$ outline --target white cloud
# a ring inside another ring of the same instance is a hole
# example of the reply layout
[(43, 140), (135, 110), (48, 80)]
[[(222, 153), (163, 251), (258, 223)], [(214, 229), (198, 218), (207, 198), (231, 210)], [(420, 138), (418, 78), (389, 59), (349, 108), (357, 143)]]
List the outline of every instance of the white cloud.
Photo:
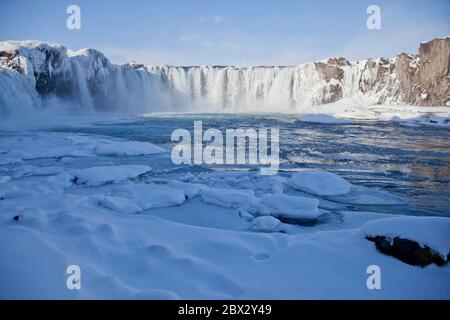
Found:
[(216, 14), (214, 17), (214, 21), (217, 23), (220, 23), (224, 21), (225, 19), (225, 17), (221, 15)]
[(202, 46), (206, 47), (210, 47), (214, 45), (214, 44), (213, 42), (208, 40), (204, 40), (203, 42), (202, 40)]
[(199, 36), (197, 33), (191, 32), (182, 32), (178, 39), (179, 41), (188, 42), (196, 40)]
[(228, 41), (222, 41), (221, 44), (222, 47), (227, 48), (235, 49), (239, 47), (239, 44), (234, 42)]

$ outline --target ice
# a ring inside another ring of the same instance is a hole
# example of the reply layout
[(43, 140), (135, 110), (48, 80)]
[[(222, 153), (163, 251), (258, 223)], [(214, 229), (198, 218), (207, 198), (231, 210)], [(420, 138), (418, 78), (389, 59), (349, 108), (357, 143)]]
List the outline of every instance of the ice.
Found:
[(317, 219), (319, 215), (318, 206), (319, 202), (317, 199), (294, 196), (274, 194), (264, 194), (259, 198), (262, 204), (268, 206), (271, 210), (271, 215), (288, 218), (303, 219)]
[[(444, 254), (449, 250), (450, 218), (395, 216), (397, 207), (393, 208), (391, 214), (358, 211), (358, 205), (348, 206), (331, 201), (347, 201), (351, 204), (372, 203), (397, 204), (399, 199), (384, 192), (353, 185), (333, 174), (316, 170), (293, 173), (283, 172), (273, 177), (261, 177), (255, 172), (208, 171), (183, 173), (164, 166), (162, 159), (167, 154), (157, 153), (146, 157), (134, 156), (142, 151), (130, 152), (133, 156), (96, 154), (96, 147), (117, 143), (126, 150), (127, 141), (105, 136), (59, 133), (31, 132), (1, 132), (0, 143), (0, 159), (13, 155), (25, 160), (1, 168), (0, 197), (0, 299), (7, 299), (331, 299), (445, 299), (450, 293), (448, 282), (450, 271), (448, 267), (429, 266), (425, 268), (414, 267), (379, 252), (364, 236), (373, 235), (399, 236), (417, 241)], [(366, 268), (374, 263), (382, 269), (383, 290), (368, 290), (366, 286)], [(82, 290), (66, 290), (67, 270), (68, 265), (78, 265), (81, 269)], [(314, 219), (315, 223), (310, 225), (294, 225), (284, 221), (286, 217)], [(322, 215), (317, 207), (326, 203), (330, 211)], [(135, 179), (151, 166), (154, 170), (142, 179)], [(299, 191), (291, 188), (297, 182)], [(324, 196), (330, 193), (340, 196)]]
[(101, 196), (98, 200), (98, 204), (110, 210), (122, 213), (129, 214), (140, 213), (143, 209), (139, 206), (133, 201), (127, 198), (118, 196)]
[(325, 114), (304, 114), (306, 115), (302, 115), (299, 119), (299, 121), (304, 122), (314, 123), (327, 124), (348, 124), (353, 122), (350, 120), (343, 119), (339, 119), (331, 115)]
[(64, 173), (67, 171), (65, 168), (52, 166), (46, 167), (39, 167), (32, 165), (23, 165), (18, 168), (14, 173), (14, 177), (19, 178), (19, 177), (34, 176), (45, 176), (56, 175)]
[(5, 165), (9, 165), (16, 164), (22, 162), (22, 159), (18, 158), (19, 157), (5, 155), (4, 157), (3, 154), (0, 160), (0, 166)]
[(255, 218), (252, 222), (252, 229), (256, 231), (267, 232), (278, 232), (283, 229), (281, 221), (274, 217), (270, 216), (263, 216)]
[(126, 206), (127, 208), (131, 207), (130, 203), (126, 203), (125, 200), (135, 204), (142, 210), (170, 206), (174, 206), (182, 204), (186, 199), (184, 192), (178, 189), (170, 188), (165, 186), (153, 184), (125, 184), (113, 188), (109, 195), (113, 196), (116, 202), (123, 202), (118, 206)]
[(344, 179), (334, 173), (323, 171), (308, 169), (306, 169), (299, 172), (293, 174), (289, 181), (292, 187), (315, 195), (322, 196), (334, 196), (348, 194), (351, 190), (351, 184)]
[(193, 198), (199, 195), (200, 193), (200, 189), (206, 187), (204, 186), (205, 185), (182, 182), (176, 180), (172, 180), (166, 185), (169, 187), (182, 190), (188, 198)]
[(235, 208), (242, 207), (251, 203), (255, 200), (254, 193), (252, 190), (231, 189), (227, 189), (204, 187), (206, 188), (201, 188), (199, 193), (202, 200), (207, 203), (229, 208)]
[(450, 251), (450, 218), (434, 217), (407, 217), (403, 216), (376, 220), (369, 222), (362, 227), (360, 233), (364, 236), (385, 236), (391, 238), (398, 237), (415, 241), (424, 246), (426, 245), (439, 252), (442, 256), (447, 257)]
[(402, 198), (383, 191), (372, 189), (361, 186), (352, 186), (351, 190), (352, 191), (344, 195), (338, 196), (327, 197), (327, 199), (337, 202), (345, 203), (349, 204), (370, 205), (403, 205), (407, 203), (405, 199)]
[(114, 156), (124, 156), (143, 155), (147, 155), (164, 152), (165, 150), (159, 147), (149, 143), (132, 141), (128, 141), (126, 142), (112, 142), (100, 144), (95, 147), (94, 152), (99, 155)]
[(46, 178), (44, 181), (47, 185), (56, 187), (62, 190), (71, 186), (73, 182), (73, 176), (67, 173), (62, 173)]
[(77, 170), (72, 173), (77, 184), (84, 184), (92, 186), (95, 186), (109, 183), (120, 182), (124, 181), (128, 179), (135, 178), (151, 171), (151, 167), (143, 165), (123, 165), (119, 166), (105, 166), (93, 167), (85, 169)]

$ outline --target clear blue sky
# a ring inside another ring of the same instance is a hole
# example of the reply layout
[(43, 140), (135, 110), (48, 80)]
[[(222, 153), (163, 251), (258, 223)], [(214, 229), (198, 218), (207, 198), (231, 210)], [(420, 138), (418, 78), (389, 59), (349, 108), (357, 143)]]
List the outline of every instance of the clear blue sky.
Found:
[[(380, 56), (390, 57), (401, 51), (415, 53), (420, 42), (450, 35), (450, 0), (370, 0), (301, 1), (297, 0), (167, 0), (163, 1), (123, 0), (0, 0), (0, 40), (16, 40), (35, 39), (59, 43), (73, 49), (92, 47), (100, 49), (115, 63), (122, 63), (133, 59), (148, 64), (159, 64), (196, 65), (200, 64), (239, 65), (286, 65), (321, 59), (332, 56), (344, 56), (350, 59)], [(366, 7), (371, 4), (380, 5), (382, 18), (382, 30), (370, 32), (366, 27)], [(82, 29), (69, 31), (66, 27), (66, 7), (71, 4), (79, 5), (81, 9)]]

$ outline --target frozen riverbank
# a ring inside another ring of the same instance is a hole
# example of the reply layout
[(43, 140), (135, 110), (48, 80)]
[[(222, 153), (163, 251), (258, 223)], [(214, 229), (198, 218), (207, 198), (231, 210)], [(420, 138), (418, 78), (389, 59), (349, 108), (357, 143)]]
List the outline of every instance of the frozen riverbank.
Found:
[[(449, 248), (449, 217), (407, 217), (397, 221), (398, 213), (422, 215), (426, 212), (409, 207), (411, 194), (392, 193), (364, 183), (370, 175), (359, 181), (350, 175), (349, 182), (311, 163), (304, 162), (292, 144), (287, 143), (281, 157), (286, 159), (288, 154), (297, 155), (276, 177), (262, 177), (254, 170), (238, 171), (225, 168), (177, 167), (171, 163), (166, 139), (169, 124), (160, 119), (147, 118), (123, 123), (106, 123), (81, 128), (59, 129), (60, 133), (24, 131), (2, 132), (0, 136), (0, 298), (147, 298), (151, 299), (202, 298), (212, 299), (281, 298), (295, 299), (302, 298), (448, 298), (450, 294), (448, 283), (450, 269), (432, 264), (424, 268), (409, 265), (379, 251), (367, 236), (405, 237), (435, 250), (444, 257)], [(360, 169), (368, 160), (364, 150), (349, 153), (341, 144), (341, 169)], [(78, 265), (82, 271), (81, 290), (67, 290), (65, 269), (70, 265)], [(382, 290), (368, 290), (366, 268), (374, 264), (381, 268)], [(310, 138), (320, 143), (322, 131), (296, 124), (298, 130), (307, 130)], [(448, 152), (435, 133), (435, 144), (424, 152)], [(111, 137), (118, 136), (142, 141), (147, 136), (164, 148), (149, 143)], [(402, 156), (412, 145), (404, 144), (396, 146)], [(177, 126), (188, 124), (176, 117), (167, 120), (177, 122)], [(325, 154), (315, 155), (323, 161), (330, 161)], [(341, 125), (332, 130), (350, 130)], [(370, 161), (385, 163), (379, 157)], [(305, 165), (316, 170), (304, 171)], [(398, 177), (387, 174), (386, 180)], [(445, 210), (434, 214), (445, 216)], [(259, 122), (283, 120), (279, 118)], [(226, 126), (228, 120), (219, 119)]]

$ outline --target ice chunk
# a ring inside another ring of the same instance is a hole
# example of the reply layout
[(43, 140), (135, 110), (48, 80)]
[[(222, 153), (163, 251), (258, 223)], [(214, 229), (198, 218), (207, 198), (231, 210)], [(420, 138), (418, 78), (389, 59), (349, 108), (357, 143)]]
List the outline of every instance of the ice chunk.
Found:
[(319, 202), (317, 199), (302, 197), (284, 195), (272, 194), (265, 194), (260, 197), (260, 202), (267, 206), (271, 209), (271, 214), (276, 216), (289, 218), (310, 219), (315, 219), (319, 216), (319, 212), (318, 207)]
[(252, 221), (252, 230), (264, 232), (278, 232), (282, 226), (282, 225), (281, 221), (274, 217), (270, 216), (262, 216), (257, 218)]
[(98, 203), (102, 206), (110, 210), (128, 214), (138, 213), (138, 212), (142, 211), (142, 208), (140, 207), (135, 203), (131, 200), (123, 197), (117, 196), (105, 196), (100, 198)]
[(225, 189), (205, 187), (200, 189), (200, 196), (203, 201), (207, 203), (229, 208), (236, 208), (244, 206), (249, 204), (254, 201), (254, 194), (252, 190), (233, 189)]
[(53, 186), (57, 188), (64, 189), (70, 187), (72, 184), (73, 178), (70, 174), (64, 173), (62, 173), (57, 175), (49, 177), (45, 179), (46, 183)]
[(143, 165), (121, 165), (117, 166), (101, 166), (78, 170), (74, 171), (75, 181), (78, 184), (84, 184), (94, 186), (110, 183), (125, 181), (125, 180), (139, 176), (150, 171), (151, 171), (151, 167)]
[(109, 141), (111, 142), (98, 144), (94, 149), (94, 153), (99, 155), (112, 156), (130, 156), (147, 155), (164, 152), (165, 150), (157, 146), (150, 143), (145, 142), (129, 141)]
[(206, 186), (199, 184), (188, 183), (182, 182), (176, 180), (172, 180), (166, 185), (169, 187), (182, 190), (188, 198), (193, 198), (200, 194), (200, 188), (205, 188)]
[[(126, 184), (114, 188), (110, 195), (127, 199), (135, 204), (143, 210), (155, 208), (179, 205), (185, 201), (186, 197), (183, 191), (165, 186), (153, 184)], [(115, 201), (117, 208), (123, 208), (127, 207), (127, 210), (133, 206), (129, 203), (125, 203), (121, 198), (115, 198), (106, 205), (113, 206), (112, 201)], [(120, 201), (124, 202), (119, 204)]]
[(337, 175), (333, 173), (324, 171), (316, 170), (305, 169), (292, 175), (289, 181), (292, 187), (313, 194), (320, 196), (334, 196), (348, 194), (351, 190), (351, 184), (344, 179)]

